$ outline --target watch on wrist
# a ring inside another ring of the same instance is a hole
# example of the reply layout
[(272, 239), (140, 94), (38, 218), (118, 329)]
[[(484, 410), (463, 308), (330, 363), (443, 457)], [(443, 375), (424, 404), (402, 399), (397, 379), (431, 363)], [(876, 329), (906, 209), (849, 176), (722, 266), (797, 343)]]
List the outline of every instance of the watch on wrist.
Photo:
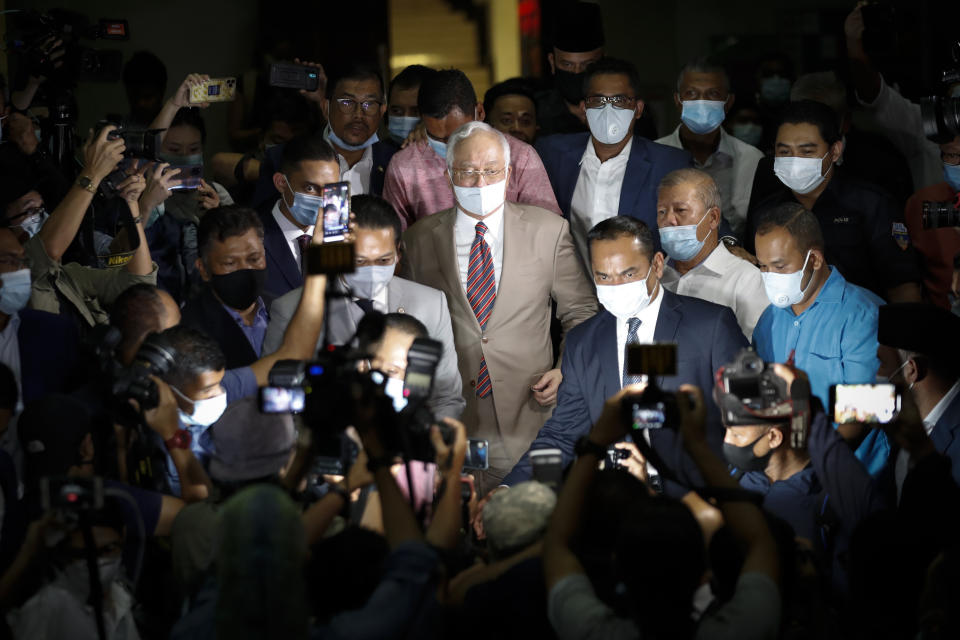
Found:
[(589, 436), (582, 436), (577, 442), (575, 446), (575, 454), (579, 457), (586, 455), (592, 455), (598, 458), (598, 460), (603, 460), (606, 456), (606, 447), (600, 445), (589, 439)]
[(740, 246), (740, 241), (736, 237), (728, 235), (724, 235), (720, 239), (726, 246), (731, 248)]
[(168, 449), (189, 449), (192, 442), (192, 434), (188, 431), (184, 429), (178, 429), (174, 435), (165, 441), (165, 444)]
[(80, 175), (76, 180), (76, 184), (82, 188), (94, 195), (97, 191), (97, 186), (94, 184), (93, 179), (85, 175)]

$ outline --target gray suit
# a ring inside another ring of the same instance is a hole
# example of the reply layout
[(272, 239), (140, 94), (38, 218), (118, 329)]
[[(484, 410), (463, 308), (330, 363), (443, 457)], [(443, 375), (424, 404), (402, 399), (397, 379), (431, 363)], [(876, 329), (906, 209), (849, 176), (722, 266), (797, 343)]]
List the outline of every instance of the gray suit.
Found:
[[(387, 305), (389, 312), (408, 313), (426, 326), (429, 336), (443, 344), (443, 353), (436, 372), (433, 390), (428, 406), (437, 417), (450, 417), (459, 418), (465, 407), (449, 311), (444, 293), (436, 289), (394, 276), (387, 285)], [(343, 345), (354, 336), (357, 326), (364, 313), (350, 298), (338, 297), (330, 300), (325, 330), (330, 344)], [(270, 307), (270, 319), (263, 345), (262, 354), (274, 353), (281, 345), (284, 334), (299, 303), (302, 293), (301, 286), (276, 299)]]

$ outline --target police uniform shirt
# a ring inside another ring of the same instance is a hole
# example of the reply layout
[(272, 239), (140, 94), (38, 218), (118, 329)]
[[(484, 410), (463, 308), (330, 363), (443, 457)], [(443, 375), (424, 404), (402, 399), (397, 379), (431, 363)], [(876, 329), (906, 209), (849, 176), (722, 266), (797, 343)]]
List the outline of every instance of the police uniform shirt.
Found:
[[(837, 268), (847, 281), (867, 289), (885, 298), (887, 289), (906, 283), (922, 281), (917, 255), (910, 243), (902, 215), (889, 195), (877, 186), (845, 176), (834, 166), (831, 171), (837, 172), (815, 203), (812, 210), (819, 222), (824, 239), (827, 263)], [(792, 192), (786, 186), (761, 201), (748, 213), (748, 227), (751, 242), (763, 211), (785, 202), (797, 201)]]

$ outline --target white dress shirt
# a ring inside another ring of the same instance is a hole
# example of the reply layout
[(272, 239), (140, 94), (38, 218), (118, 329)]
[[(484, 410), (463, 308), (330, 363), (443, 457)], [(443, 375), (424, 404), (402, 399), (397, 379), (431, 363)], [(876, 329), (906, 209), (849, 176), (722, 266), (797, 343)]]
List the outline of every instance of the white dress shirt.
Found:
[[(454, 228), (455, 244), (461, 282), (466, 293), (471, 248), (476, 235), (476, 224), (481, 221), (468, 215), (458, 208)], [(495, 286), (499, 292), (503, 255), (503, 206), (498, 211), (488, 216), (482, 220), (489, 229), (484, 235), (484, 239), (490, 249), (495, 273)]]
[(372, 145), (365, 148), (360, 160), (351, 168), (341, 154), (337, 154), (340, 167), (340, 180), (350, 182), (350, 195), (357, 195), (368, 194), (370, 190), (370, 177), (373, 165), (372, 150)]
[(732, 254), (721, 242), (701, 263), (681, 276), (674, 267), (672, 259), (665, 267), (660, 283), (673, 293), (697, 298), (725, 306), (732, 310), (744, 335), (751, 341), (754, 327), (769, 303), (759, 269), (749, 262)]
[[(926, 432), (929, 437), (939, 420), (960, 391), (960, 380), (958, 380), (939, 401), (922, 421)], [(905, 450), (901, 449), (898, 454), (895, 466), (895, 478), (898, 503), (900, 498), (904, 481), (911, 467), (909, 453)]]
[(302, 235), (306, 234), (312, 236), (314, 229), (313, 225), (309, 226), (306, 230), (302, 230), (296, 225), (284, 216), (279, 207), (280, 202), (279, 199), (272, 210), (272, 214), (283, 234), (289, 248), (298, 266), (302, 268), (301, 261), (300, 251), (297, 239)]
[(19, 348), (18, 333), (20, 322), (19, 314), (15, 313), (10, 316), (6, 327), (0, 333), (0, 362), (8, 367), (12, 372), (17, 385), (18, 398), (14, 414), (18, 415), (23, 409), (22, 397), (21, 364)]
[(633, 136), (619, 154), (602, 163), (596, 154), (592, 140), (588, 139), (584, 153), (581, 159), (579, 176), (571, 200), (570, 217), (570, 229), (582, 261), (590, 273), (589, 249), (586, 237), (590, 229), (599, 222), (618, 215), (620, 196), (626, 168), (632, 148)]
[[(655, 291), (656, 296), (636, 317), (642, 322), (637, 332), (638, 344), (653, 344), (655, 329), (663, 297), (659, 284)], [(629, 331), (629, 323), (627, 319), (622, 320), (617, 318), (618, 375), (622, 386), (622, 376), (624, 368), (626, 344)]]

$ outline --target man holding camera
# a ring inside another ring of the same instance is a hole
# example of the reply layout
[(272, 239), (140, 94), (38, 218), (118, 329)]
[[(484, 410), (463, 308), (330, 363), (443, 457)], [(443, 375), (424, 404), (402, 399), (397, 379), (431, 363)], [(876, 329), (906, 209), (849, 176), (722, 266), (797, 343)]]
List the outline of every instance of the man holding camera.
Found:
[[(622, 387), (643, 377), (627, 371), (627, 345), (669, 342), (678, 344), (676, 375), (661, 377), (657, 385), (672, 392), (682, 384), (695, 384), (704, 388), (712, 388), (714, 371), (730, 360), (747, 342), (730, 309), (709, 302), (671, 293), (660, 285), (664, 267), (664, 255), (656, 251), (652, 234), (644, 223), (628, 216), (617, 216), (598, 223), (588, 234), (592, 270), (598, 298), (604, 309), (570, 333), (562, 365), (563, 380), (560, 386), (557, 408), (538, 434), (529, 450), (560, 447), (566, 464), (573, 460), (577, 439), (587, 434), (602, 412), (605, 398), (612, 396)], [(675, 475), (688, 480), (698, 477), (694, 466), (682, 452), (676, 432), (668, 427), (645, 431), (650, 444)], [(707, 440), (719, 455), (723, 433), (716, 405), (709, 404)], [(529, 479), (532, 472), (528, 451), (503, 481), (507, 486)], [(667, 482), (664, 487), (669, 493), (680, 494), (685, 491)]]

